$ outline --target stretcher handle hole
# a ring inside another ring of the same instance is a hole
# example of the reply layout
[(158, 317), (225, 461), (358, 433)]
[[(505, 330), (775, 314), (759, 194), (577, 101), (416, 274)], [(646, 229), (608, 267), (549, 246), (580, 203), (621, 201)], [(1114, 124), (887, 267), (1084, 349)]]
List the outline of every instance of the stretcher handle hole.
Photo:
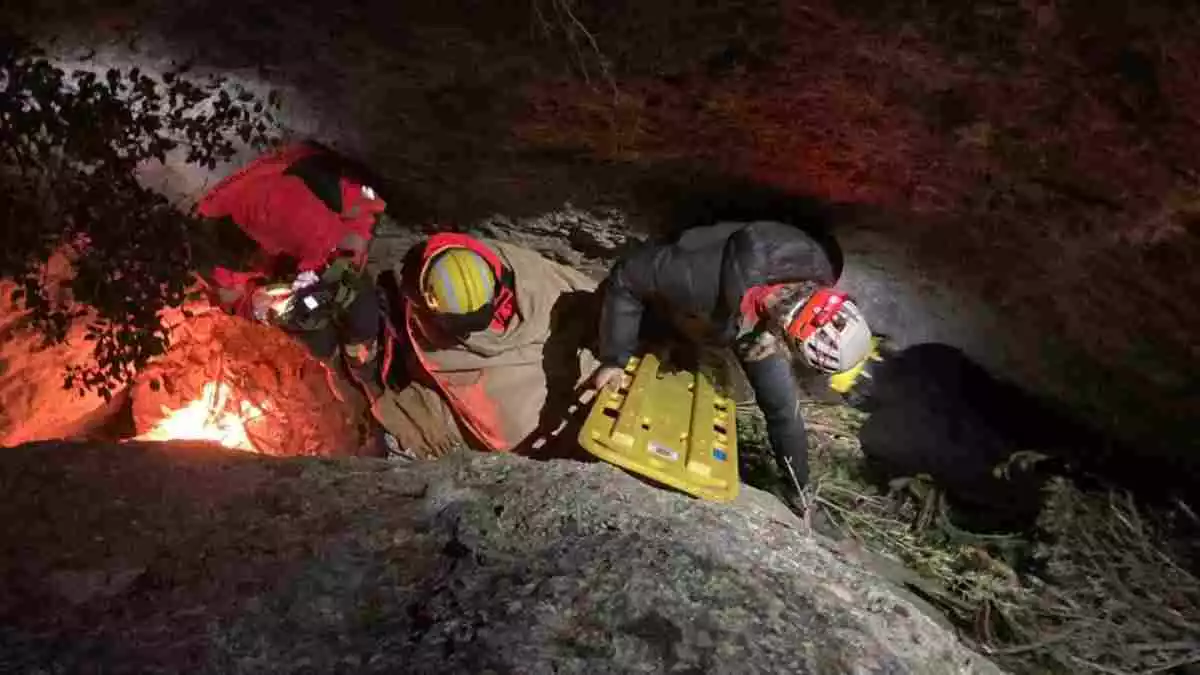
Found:
[(721, 424), (714, 424), (714, 430), (719, 434), (726, 434), (727, 430), (725, 426)]

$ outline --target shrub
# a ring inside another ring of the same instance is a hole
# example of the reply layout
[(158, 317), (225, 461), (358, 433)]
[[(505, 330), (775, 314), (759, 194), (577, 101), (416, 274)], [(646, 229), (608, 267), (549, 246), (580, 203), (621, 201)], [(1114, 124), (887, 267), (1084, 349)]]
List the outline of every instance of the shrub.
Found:
[[(104, 396), (167, 346), (167, 335), (159, 323), (159, 311), (182, 302), (191, 278), (187, 234), (193, 221), (161, 195), (138, 183), (137, 168), (179, 156), (187, 163), (211, 169), (232, 157), (240, 143), (263, 146), (274, 132), (273, 104), (219, 78), (196, 79), (179, 70), (154, 75), (138, 68), (66, 71), (28, 42), (0, 39), (0, 242), (0, 274), (19, 283), (13, 299), (29, 310), (30, 321), (51, 341), (64, 341), (73, 321), (88, 320), (87, 339), (94, 342), (95, 364), (68, 372), (65, 386), (97, 390)], [(57, 293), (44, 265), (53, 253), (67, 252), (74, 274), (64, 286), (69, 294)]]

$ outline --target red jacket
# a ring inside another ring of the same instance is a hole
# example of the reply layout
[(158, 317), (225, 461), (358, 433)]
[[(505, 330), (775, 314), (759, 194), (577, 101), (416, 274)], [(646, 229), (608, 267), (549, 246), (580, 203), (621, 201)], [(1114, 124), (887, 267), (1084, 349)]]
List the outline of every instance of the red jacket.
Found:
[[(339, 181), (342, 212), (334, 213), (298, 176), (286, 174), (287, 170), (298, 161), (323, 151), (309, 144), (295, 144), (263, 156), (222, 181), (204, 196), (197, 206), (197, 214), (207, 218), (229, 217), (270, 256), (287, 255), (296, 260), (301, 271), (319, 271), (337, 254), (339, 246), (353, 234), (369, 243), (377, 216), (387, 207), (383, 200), (366, 192), (361, 182), (342, 176)], [(212, 281), (219, 287), (244, 291), (236, 307), (226, 309), (244, 315), (248, 308), (249, 292), (266, 271), (265, 266), (257, 269), (233, 270), (219, 267), (214, 270)]]

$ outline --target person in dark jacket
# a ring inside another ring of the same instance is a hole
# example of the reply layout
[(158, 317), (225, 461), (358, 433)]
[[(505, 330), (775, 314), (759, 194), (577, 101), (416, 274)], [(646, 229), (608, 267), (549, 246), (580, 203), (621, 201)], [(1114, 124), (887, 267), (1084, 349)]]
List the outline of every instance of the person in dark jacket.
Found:
[(722, 223), (689, 230), (670, 243), (644, 246), (617, 262), (606, 281), (599, 334), (600, 367), (594, 381), (597, 388), (619, 384), (625, 363), (638, 352), (650, 326), (666, 324), (688, 343), (723, 348), (732, 347), (754, 391), (755, 398), (766, 419), (769, 439), (778, 465), (801, 488), (808, 480), (807, 438), (799, 406), (799, 391), (792, 368), (792, 351), (808, 366), (830, 374), (850, 369), (867, 356), (872, 341), (869, 327), (851, 298), (832, 287), (837, 278), (827, 252), (813, 239), (794, 226), (776, 222)]

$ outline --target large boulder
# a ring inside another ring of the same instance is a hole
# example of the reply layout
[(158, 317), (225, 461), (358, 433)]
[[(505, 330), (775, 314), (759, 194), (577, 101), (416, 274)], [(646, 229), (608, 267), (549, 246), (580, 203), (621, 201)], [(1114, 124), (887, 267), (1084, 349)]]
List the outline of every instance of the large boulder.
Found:
[(4, 672), (275, 672), (576, 673), (580, 672), (999, 673), (877, 578), (827, 549), (773, 499), (748, 487), (738, 504), (723, 507), (651, 488), (607, 465), (465, 454), (405, 467), (367, 459), (273, 458), (184, 444), (75, 445), (46, 443), (0, 452), (0, 521), (7, 525), (0, 546), (0, 669)]
[[(112, 407), (99, 394), (63, 387), (69, 367), (85, 367), (93, 362), (93, 343), (86, 340), (86, 320), (79, 320), (72, 325), (61, 343), (50, 342), (30, 324), (29, 313), (12, 298), (18, 286), (9, 280), (0, 279), (0, 447), (13, 446), (35, 441), (82, 436), (95, 432), (111, 417)], [(55, 259), (55, 272), (60, 274), (65, 262)]]

